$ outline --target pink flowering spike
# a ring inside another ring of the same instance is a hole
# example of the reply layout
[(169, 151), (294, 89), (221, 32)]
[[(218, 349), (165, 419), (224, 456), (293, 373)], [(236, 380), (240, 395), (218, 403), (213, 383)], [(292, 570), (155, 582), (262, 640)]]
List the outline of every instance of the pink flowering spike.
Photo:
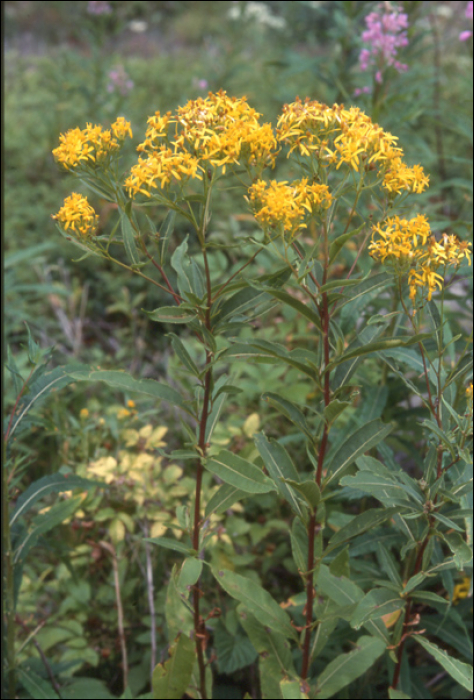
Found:
[(362, 34), (362, 40), (370, 46), (361, 50), (359, 58), (359, 66), (362, 71), (367, 71), (371, 67), (377, 66), (378, 70), (375, 76), (376, 82), (382, 82), (382, 71), (380, 67), (382, 62), (384, 67), (392, 66), (399, 71), (405, 70), (405, 65), (396, 60), (398, 49), (408, 46), (408, 39), (406, 31), (408, 27), (408, 14), (401, 12), (401, 7), (389, 8), (381, 5), (377, 12), (371, 12), (365, 19), (367, 28)]
[(466, 12), (465, 10), (465, 15), (467, 19), (473, 19), (473, 4), (474, 4), (473, 0), (471, 0), (471, 1), (467, 3)]
[(108, 2), (102, 1), (98, 1), (90, 0), (88, 3), (87, 12), (90, 14), (97, 15), (112, 14), (112, 8)]
[(472, 31), (467, 30), (462, 32), (461, 33), (459, 36), (459, 40), (462, 42), (464, 42), (470, 39), (473, 33)]

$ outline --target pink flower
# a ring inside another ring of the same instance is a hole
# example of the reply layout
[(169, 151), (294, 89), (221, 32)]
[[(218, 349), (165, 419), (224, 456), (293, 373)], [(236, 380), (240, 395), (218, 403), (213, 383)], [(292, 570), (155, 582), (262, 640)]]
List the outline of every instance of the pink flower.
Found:
[(473, 6), (474, 4), (474, 0), (471, 0), (471, 1), (467, 3), (467, 8), (466, 6), (465, 14), (466, 18), (473, 20), (473, 14), (474, 10)]
[(125, 96), (131, 91), (134, 86), (134, 82), (130, 78), (122, 66), (118, 66), (109, 72), (109, 82), (107, 86), (107, 90), (109, 93), (118, 92), (123, 96)]
[(88, 5), (87, 12), (90, 14), (99, 15), (108, 14), (112, 14), (112, 8), (108, 2), (104, 1), (99, 1), (89, 0)]
[(472, 31), (467, 30), (462, 32), (461, 33), (459, 36), (459, 40), (462, 42), (464, 42), (470, 39), (473, 33)]
[(376, 82), (382, 82), (383, 69), (392, 65), (398, 72), (408, 70), (407, 66), (396, 60), (397, 53), (400, 48), (404, 48), (409, 44), (406, 31), (408, 27), (408, 15), (402, 12), (400, 7), (395, 7), (388, 10), (385, 5), (381, 5), (377, 12), (370, 13), (365, 19), (367, 28), (362, 35), (362, 40), (370, 46), (361, 50), (359, 58), (359, 66), (362, 71), (367, 71), (372, 67), (378, 68), (375, 76)]

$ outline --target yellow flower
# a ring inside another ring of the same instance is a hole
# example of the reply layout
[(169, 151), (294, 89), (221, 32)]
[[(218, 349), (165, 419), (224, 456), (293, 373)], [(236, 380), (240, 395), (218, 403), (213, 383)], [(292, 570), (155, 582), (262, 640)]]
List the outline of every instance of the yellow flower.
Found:
[(473, 391), (474, 393), (473, 385), (472, 381), (468, 387), (467, 387), (466, 391), (466, 395), (469, 401), (470, 400), (472, 403), (473, 399)]
[(452, 601), (454, 605), (458, 604), (462, 600), (468, 597), (471, 587), (471, 581), (470, 577), (465, 576), (461, 583), (456, 584), (454, 588), (453, 597)]
[(124, 117), (118, 117), (115, 122), (111, 125), (111, 129), (114, 135), (117, 139), (122, 140), (128, 135), (132, 138), (133, 136), (130, 122), (126, 121)]
[(136, 407), (136, 403), (132, 400), (128, 400), (127, 405), (128, 407), (132, 409)]
[(123, 141), (127, 133), (132, 136), (130, 123), (120, 116), (112, 126), (112, 130), (106, 130), (100, 125), (87, 124), (84, 130), (78, 128), (72, 129), (60, 135), (60, 146), (53, 150), (55, 160), (69, 170), (76, 168), (82, 165), (86, 167), (99, 163), (103, 163), (115, 152), (119, 150), (120, 146), (116, 139)]
[(304, 221), (308, 213), (312, 214), (329, 207), (332, 201), (332, 197), (327, 186), (318, 184), (308, 185), (307, 178), (300, 181), (295, 181), (290, 184), (286, 181), (279, 182), (275, 181), (268, 183), (262, 180), (257, 181), (249, 190), (249, 195), (256, 219), (265, 231), (281, 227), (286, 234), (295, 235), (298, 230), (306, 227)]
[(87, 198), (77, 193), (73, 193), (65, 199), (64, 204), (57, 214), (52, 217), (60, 223), (65, 231), (71, 231), (85, 238), (93, 236), (97, 228), (98, 222), (98, 217), (91, 205), (89, 205)]
[(299, 98), (293, 103), (285, 105), (277, 125), (277, 140), (289, 146), (289, 155), (296, 149), (302, 156), (315, 156), (323, 166), (335, 164), (337, 170), (344, 164), (359, 173), (373, 163), (379, 163), (378, 177), (383, 177), (383, 187), (389, 192), (398, 194), (405, 190), (422, 193), (430, 181), (419, 164), (410, 168), (402, 161), (403, 150), (396, 146), (397, 138), (385, 131), (358, 108), (354, 107), (347, 109), (342, 105), (335, 104), (331, 107), (308, 99), (303, 103)]
[(139, 158), (139, 162), (132, 167), (130, 175), (125, 182), (125, 186), (128, 190), (130, 198), (140, 192), (149, 198), (151, 195), (150, 189), (167, 188), (174, 180), (183, 184), (190, 178), (202, 179), (197, 159), (190, 154), (185, 152), (179, 153), (163, 146), (160, 151), (150, 154), (147, 159)]
[(122, 408), (118, 410), (117, 414), (117, 418), (120, 419), (124, 419), (130, 416), (132, 414), (131, 413), (128, 409), (124, 408)]
[(372, 241), (369, 247), (370, 254), (376, 259), (391, 265), (400, 276), (408, 271), (409, 295), (414, 305), (419, 289), (422, 293), (429, 302), (435, 290), (443, 288), (444, 277), (436, 271), (449, 265), (457, 267), (465, 257), (471, 264), (470, 249), (470, 244), (461, 242), (453, 235), (444, 234), (439, 242), (432, 236), (428, 220), (421, 214), (410, 220), (397, 217), (388, 218), (384, 225), (379, 224), (373, 227)]
[(89, 410), (86, 408), (82, 408), (79, 414), (81, 419), (87, 419), (89, 415)]

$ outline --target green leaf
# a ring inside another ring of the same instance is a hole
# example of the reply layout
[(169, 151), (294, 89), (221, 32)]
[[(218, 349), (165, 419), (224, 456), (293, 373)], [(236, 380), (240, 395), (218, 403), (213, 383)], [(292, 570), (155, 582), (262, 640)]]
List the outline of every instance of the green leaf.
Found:
[(463, 569), (465, 565), (471, 562), (473, 554), (471, 546), (469, 546), (461, 535), (457, 532), (450, 532), (446, 533), (439, 533), (452, 551), (458, 569)]
[(283, 290), (261, 285), (257, 285), (254, 283), (257, 288), (263, 290), (267, 293), (288, 306), (289, 306), (295, 310), (312, 323), (318, 330), (322, 331), (321, 321), (318, 313), (317, 313), (308, 305), (306, 305), (293, 296)]
[(220, 673), (229, 675), (248, 666), (254, 662), (258, 655), (252, 643), (239, 627), (234, 634), (230, 634), (221, 621), (214, 630), (214, 646), (217, 651), (217, 658)]
[(42, 700), (59, 699), (59, 695), (55, 691), (50, 683), (38, 676), (26, 663), (18, 668), (18, 677), (23, 686), (32, 698), (36, 700)]
[(389, 696), (390, 700), (411, 700), (410, 696), (407, 695), (401, 691), (393, 689), (394, 688), (389, 688)]
[(347, 241), (353, 237), (359, 234), (366, 225), (366, 221), (360, 226), (354, 230), (341, 235), (332, 242), (330, 246), (329, 253), (329, 264), (332, 264), (336, 259), (342, 249)]
[(69, 370), (66, 366), (65, 370), (70, 378), (77, 381), (102, 381), (111, 386), (125, 392), (136, 392), (148, 395), (168, 402), (179, 407), (188, 412), (184, 400), (177, 391), (166, 385), (158, 382), (152, 379), (136, 379), (126, 372), (110, 370), (94, 370), (90, 367), (82, 370)]
[(177, 213), (174, 209), (168, 210), (168, 212), (163, 222), (159, 232), (159, 237), (161, 241), (161, 265), (165, 264), (169, 246), (170, 239), (174, 231), (174, 225)]
[(339, 308), (341, 308), (347, 304), (353, 302), (363, 296), (380, 288), (393, 284), (394, 280), (394, 275), (386, 272), (383, 272), (363, 281), (358, 285), (353, 287), (351, 291), (351, 297), (339, 304)]
[(42, 353), (40, 347), (33, 338), (29, 327), (27, 323), (25, 322), (28, 334), (28, 357), (30, 362), (36, 365), (40, 361)]
[(409, 337), (410, 336), (388, 338), (362, 345), (359, 347), (347, 351), (338, 357), (331, 361), (327, 367), (326, 371), (330, 371), (342, 363), (355, 358), (365, 356), (380, 351), (402, 347), (406, 347), (429, 337), (429, 334), (418, 334), (420, 335)]
[(266, 341), (262, 340), (249, 343), (237, 343), (233, 345), (220, 356), (227, 359), (229, 357), (242, 359), (251, 358), (263, 363), (278, 364), (278, 360), (298, 370), (309, 377), (314, 381), (316, 378), (316, 370), (307, 364), (299, 361), (299, 356), (296, 351), (288, 352), (284, 346)]
[(93, 698), (99, 700), (114, 700), (114, 696), (109, 692), (104, 682), (101, 680), (93, 678), (79, 678), (76, 676), (70, 684), (61, 688), (61, 697), (65, 700), (81, 700), (85, 698)]
[(281, 635), (262, 625), (248, 610), (245, 606), (239, 605), (237, 611), (241, 622), (259, 656), (259, 672), (262, 698), (270, 700), (281, 698), (280, 681), (296, 675), (290, 645), (288, 641)]
[(321, 499), (321, 492), (316, 482), (312, 480), (308, 480), (301, 482), (287, 479), (283, 479), (284, 483), (288, 485), (293, 489), (302, 495), (305, 500), (308, 504), (312, 512), (316, 511)]
[(193, 360), (187, 350), (184, 344), (178, 336), (173, 333), (169, 333), (174, 351), (188, 371), (195, 377), (199, 378), (201, 373)]
[(165, 537), (160, 537), (156, 538), (143, 538), (143, 540), (157, 545), (166, 549), (170, 549), (178, 552), (187, 556), (194, 555), (196, 554), (195, 550), (189, 545), (186, 545), (178, 540), (173, 539)]
[(472, 666), (450, 656), (443, 650), (420, 635), (416, 635), (414, 638), (425, 650), (429, 652), (453, 679), (470, 692), (473, 693), (473, 670)]
[(339, 399), (333, 399), (326, 407), (324, 411), (324, 416), (328, 425), (332, 425), (339, 415), (341, 415), (345, 409), (352, 406), (352, 402), (342, 401), (337, 400)]
[[(354, 650), (346, 654), (341, 654), (328, 664), (316, 681), (315, 697), (320, 700), (324, 700), (332, 697), (341, 690), (365, 673), (385, 651), (386, 644), (381, 640), (377, 638), (369, 636), (363, 636), (358, 639)], [(313, 687), (314, 682), (310, 683)]]
[(178, 589), (183, 592), (184, 592), (189, 588), (196, 584), (200, 577), (203, 566), (203, 560), (193, 557), (189, 557), (184, 561), (179, 573), (179, 577), (177, 583)]
[(147, 315), (149, 316), (150, 320), (162, 323), (182, 324), (186, 324), (192, 321), (196, 318), (196, 312), (192, 309), (184, 306), (164, 307), (151, 311), (144, 310)]
[(15, 508), (10, 520), (10, 525), (13, 525), (17, 519), (25, 514), (40, 499), (52, 493), (59, 493), (77, 488), (86, 490), (96, 486), (103, 487), (103, 483), (99, 481), (94, 481), (77, 476), (73, 474), (64, 474), (59, 473), (43, 477), (35, 481), (21, 494), (17, 500)]
[(210, 500), (207, 505), (205, 511), (205, 516), (206, 518), (213, 513), (219, 514), (224, 512), (236, 502), (248, 496), (248, 493), (228, 484), (222, 484), (218, 490)]
[(131, 222), (126, 214), (122, 214), (121, 219), (121, 223), (124, 246), (129, 262), (133, 265), (140, 264), (140, 259), (135, 240), (135, 232), (131, 223)]
[(340, 478), (345, 471), (349, 468), (356, 459), (377, 445), (389, 435), (393, 431), (393, 426), (384, 424), (378, 420), (374, 420), (360, 428), (347, 438), (344, 443), (337, 451), (333, 457), (327, 469), (331, 472), (326, 482), (325, 487), (332, 482)]
[(353, 605), (357, 604), (365, 596), (362, 590), (356, 583), (344, 576), (336, 576), (332, 574), (327, 566), (322, 564), (317, 575), (316, 586), (322, 592), (341, 607)]
[(285, 416), (305, 434), (310, 440), (314, 439), (313, 431), (311, 429), (301, 409), (294, 403), (286, 399), (275, 393), (269, 392), (262, 395), (262, 399), (276, 408), (279, 412)]
[(179, 575), (178, 565), (174, 564), (166, 592), (165, 614), (168, 631), (168, 640), (175, 640), (179, 634), (190, 635), (194, 627), (194, 622), (193, 613), (188, 601), (189, 595), (189, 590), (180, 591), (178, 587)]
[[(362, 357), (354, 357), (353, 359), (339, 365), (336, 370), (334, 378), (334, 387), (337, 388), (344, 387), (349, 381), (362, 361)], [(353, 349), (360, 348), (366, 345), (382, 334), (384, 330), (384, 326), (380, 325), (378, 326), (370, 326), (365, 328), (359, 333), (357, 338), (349, 345), (348, 351)]]
[(21, 398), (17, 406), (9, 434), (9, 438), (11, 438), (21, 422), (35, 405), (37, 405), (51, 393), (72, 383), (74, 380), (69, 374), (69, 370), (86, 371), (90, 369), (87, 365), (68, 365), (61, 367), (57, 367), (51, 371), (45, 373), (45, 366), (38, 367), (39, 372), (32, 377), (28, 385), (27, 391)]
[(298, 571), (303, 574), (308, 570), (308, 539), (307, 530), (300, 517), (294, 517), (290, 536), (293, 558)]
[(250, 310), (254, 309), (268, 297), (264, 292), (255, 290), (255, 289), (251, 287), (241, 290), (231, 297), (227, 299), (220, 309), (218, 315), (218, 327), (221, 328), (223, 323), (228, 319), (241, 315)]
[(121, 697), (120, 695), (121, 700), (134, 700), (134, 699), (133, 695), (129, 686), (127, 686), (122, 695)]
[(305, 518), (305, 511), (294, 492), (281, 478), (299, 481), (299, 476), (295, 466), (285, 448), (273, 439), (269, 441), (264, 434), (256, 435), (254, 439), (256, 446), (262, 458), (266, 468), (272, 479), (280, 495), (289, 503), (293, 511), (304, 520)]
[(294, 700), (307, 699), (309, 696), (301, 691), (301, 681), (296, 681), (284, 680), (280, 682), (280, 687), (282, 695), (283, 700)]
[(153, 696), (155, 700), (180, 700), (185, 693), (191, 679), (192, 671), (196, 655), (195, 643), (185, 635), (181, 634), (176, 644), (170, 647), (170, 658), (163, 664), (158, 664), (154, 669), (152, 678)]
[(398, 506), (393, 508), (375, 509), (370, 509), (359, 515), (354, 517), (348, 524), (344, 526), (333, 535), (329, 541), (328, 546), (328, 551), (347, 541), (362, 534), (367, 531), (375, 528), (387, 520), (391, 519), (400, 509)]
[(358, 629), (370, 620), (376, 619), (405, 608), (406, 600), (402, 598), (391, 590), (383, 588), (378, 589), (374, 589), (365, 595), (364, 597), (358, 604), (351, 619), (351, 626)]
[(39, 537), (55, 527), (70, 517), (79, 507), (82, 501), (82, 496), (77, 496), (55, 504), (46, 512), (35, 517), (32, 523), (31, 529), (25, 532), (15, 544), (14, 557), (14, 564), (22, 564), (31, 548), (36, 545)]
[(453, 458), (456, 459), (456, 451), (454, 446), (451, 442), (447, 436), (439, 427), (439, 426), (432, 421), (427, 419), (423, 421), (422, 425), (424, 426), (437, 436), (443, 445), (447, 447)]
[(288, 614), (281, 608), (268, 591), (264, 590), (260, 585), (245, 577), (225, 569), (219, 569), (211, 566), (213, 575), (221, 587), (230, 595), (245, 605), (261, 624), (291, 639), (298, 641), (298, 634), (292, 626)]
[(271, 480), (263, 474), (262, 470), (250, 462), (228, 451), (224, 450), (218, 456), (207, 459), (205, 463), (205, 468), (216, 475), (227, 483), (239, 489), (248, 493), (265, 493), (276, 490)]
[[(218, 422), (227, 398), (227, 393), (224, 391), (225, 387), (225, 383), (229, 380), (225, 376), (220, 378), (216, 385), (217, 393), (217, 397), (214, 397), (213, 402), (212, 409), (209, 415), (206, 427), (205, 440), (206, 443), (210, 443), (213, 433)], [(220, 382), (222, 386), (218, 386)], [(221, 389), (223, 392), (219, 393)]]

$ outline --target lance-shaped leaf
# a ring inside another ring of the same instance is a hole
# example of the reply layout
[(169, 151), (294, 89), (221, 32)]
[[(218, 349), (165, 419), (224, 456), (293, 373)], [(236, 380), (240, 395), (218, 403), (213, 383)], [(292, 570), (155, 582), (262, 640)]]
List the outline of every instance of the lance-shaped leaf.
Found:
[(178, 552), (187, 556), (196, 554), (196, 552), (191, 546), (184, 543), (178, 540), (166, 537), (162, 537), (152, 538), (144, 538), (143, 541), (149, 542), (153, 544), (157, 545), (163, 548), (172, 550)]
[(406, 600), (402, 598), (396, 593), (391, 590), (383, 588), (373, 590), (366, 594), (358, 604), (351, 619), (351, 626), (358, 629), (370, 620), (381, 618), (404, 608), (406, 604)]
[(280, 682), (280, 687), (282, 695), (283, 700), (296, 700), (307, 699), (309, 696), (301, 691), (301, 681), (284, 680)]
[(342, 401), (337, 399), (333, 399), (324, 410), (324, 416), (329, 427), (347, 408), (352, 406), (352, 402)]
[(425, 650), (429, 652), (451, 677), (470, 692), (473, 693), (473, 667), (448, 655), (446, 651), (443, 650), (436, 645), (430, 642), (422, 636), (416, 635), (414, 638)]
[(262, 399), (274, 407), (285, 416), (305, 434), (311, 441), (314, 439), (314, 435), (300, 407), (293, 402), (286, 399), (275, 393), (269, 392), (263, 394)]
[(255, 436), (254, 440), (266, 467), (278, 491), (281, 495), (289, 504), (294, 512), (304, 520), (306, 516), (304, 507), (291, 487), (281, 479), (288, 479), (297, 482), (299, 481), (299, 476), (293, 461), (284, 447), (274, 440), (269, 441), (264, 434)]
[(394, 275), (386, 272), (384, 272), (365, 280), (358, 285), (352, 288), (350, 298), (340, 303), (338, 308), (341, 308), (347, 304), (353, 302), (367, 294), (373, 292), (377, 289), (391, 285), (394, 281)]
[(197, 366), (194, 361), (191, 357), (189, 353), (184, 344), (178, 336), (173, 333), (170, 333), (171, 340), (173, 348), (176, 354), (179, 358), (186, 369), (195, 377), (199, 378), (201, 374)]
[[(10, 439), (31, 409), (35, 407), (51, 393), (60, 389), (76, 381), (70, 376), (69, 371), (88, 371), (90, 368), (86, 365), (75, 364), (61, 367), (57, 367), (51, 371), (45, 372), (46, 368), (42, 365), (38, 367), (29, 382), (25, 392), (18, 403), (11, 425), (9, 436)], [(7, 418), (7, 427), (11, 419)], [(26, 424), (21, 427), (25, 428)]]
[(334, 576), (326, 565), (322, 564), (317, 575), (317, 588), (340, 606), (345, 606), (356, 605), (363, 599), (364, 595), (363, 591), (356, 583), (344, 576)]
[(350, 436), (345, 441), (333, 457), (328, 469), (331, 473), (326, 482), (325, 486), (334, 481), (338, 480), (357, 458), (380, 443), (383, 440), (392, 432), (393, 427), (382, 423), (377, 419), (357, 430)]
[(179, 573), (179, 577), (177, 583), (178, 590), (183, 593), (190, 587), (194, 585), (198, 581), (202, 571), (203, 565), (203, 560), (193, 557), (189, 557), (184, 560)]
[(196, 654), (195, 643), (185, 635), (181, 634), (177, 642), (170, 649), (170, 658), (163, 664), (158, 664), (153, 671), (152, 685), (153, 689), (153, 696), (155, 700), (180, 700), (185, 693), (191, 679), (192, 671)]
[(259, 670), (262, 698), (270, 700), (282, 697), (279, 682), (287, 677), (295, 677), (296, 673), (289, 642), (280, 634), (274, 632), (263, 625), (252, 615), (244, 605), (239, 605), (237, 610), (240, 621), (259, 656)]
[(431, 337), (430, 334), (420, 334), (416, 336), (403, 336), (384, 339), (363, 345), (361, 347), (350, 349), (329, 363), (326, 370), (330, 372), (333, 368), (342, 363), (358, 357), (365, 356), (376, 352), (395, 348), (404, 347), (417, 343), (427, 338)]
[(392, 700), (411, 700), (410, 696), (407, 695), (401, 691), (393, 689), (394, 688), (389, 688), (389, 699)]
[(206, 518), (213, 513), (219, 514), (224, 512), (236, 502), (241, 500), (249, 495), (249, 494), (229, 484), (222, 484), (218, 490), (210, 500), (207, 505), (205, 511), (205, 516)]
[(275, 486), (271, 480), (263, 474), (262, 470), (252, 463), (228, 451), (224, 450), (217, 455), (206, 460), (205, 465), (206, 469), (215, 474), (225, 482), (239, 489), (248, 493), (266, 493), (275, 490)]
[(99, 481), (94, 481), (77, 476), (73, 474), (65, 474), (60, 473), (43, 477), (35, 481), (21, 494), (17, 500), (15, 508), (10, 521), (10, 525), (13, 525), (18, 518), (22, 516), (40, 499), (52, 493), (59, 493), (77, 488), (86, 490), (96, 486), (103, 487), (103, 483)]
[(140, 259), (135, 240), (135, 232), (131, 223), (127, 215), (122, 213), (121, 220), (122, 232), (124, 245), (128, 260), (132, 265), (136, 265), (140, 263)]
[[(324, 700), (332, 697), (341, 690), (365, 673), (384, 652), (386, 645), (380, 639), (369, 636), (363, 636), (358, 639), (354, 650), (346, 654), (342, 654), (337, 657), (325, 667), (325, 669), (316, 680), (315, 696), (320, 700)], [(313, 687), (314, 682), (310, 683)]]
[(40, 700), (54, 700), (59, 699), (59, 695), (56, 693), (51, 684), (39, 676), (28, 666), (20, 666), (17, 671), (18, 673), (19, 679), (24, 687), (31, 697)]
[(182, 305), (180, 306), (162, 307), (152, 311), (145, 311), (145, 312), (151, 320), (162, 323), (181, 324), (188, 324), (196, 318), (196, 312), (193, 308)]
[(220, 673), (229, 675), (252, 664), (256, 659), (258, 655), (254, 647), (245, 632), (237, 625), (237, 630), (230, 632), (221, 621), (214, 630), (214, 647), (217, 651), (217, 658)]
[(329, 253), (329, 263), (332, 264), (335, 260), (347, 241), (353, 237), (359, 234), (366, 225), (366, 221), (363, 224), (354, 230), (341, 235), (332, 242), (330, 246)]
[(283, 290), (272, 287), (261, 285), (252, 281), (252, 285), (272, 296), (286, 305), (289, 306), (298, 312), (305, 318), (313, 324), (320, 332), (322, 329), (321, 321), (319, 315), (310, 305), (306, 305), (294, 297)]
[(269, 592), (253, 581), (229, 570), (212, 567), (212, 572), (216, 580), (229, 595), (238, 600), (254, 615), (261, 624), (291, 639), (298, 641), (298, 634), (291, 624), (289, 616), (278, 604)]
[(91, 368), (77, 370), (65, 368), (69, 377), (77, 381), (102, 381), (111, 386), (120, 390), (140, 393), (148, 395), (158, 399), (166, 401), (187, 411), (183, 397), (175, 390), (168, 386), (152, 379), (136, 379), (129, 374), (125, 372), (110, 370), (95, 370)]
[(337, 546), (351, 539), (360, 535), (369, 530), (374, 529), (400, 511), (399, 507), (376, 509), (371, 509), (353, 518), (348, 524), (344, 526), (333, 535), (329, 541), (326, 553)]
[(281, 345), (262, 340), (249, 343), (237, 343), (233, 345), (220, 356), (223, 358), (234, 358), (245, 359), (250, 358), (258, 362), (273, 364), (279, 364), (280, 361), (298, 370), (302, 373), (308, 376), (314, 381), (317, 377), (316, 370), (306, 363), (300, 361), (297, 351), (289, 352)]

